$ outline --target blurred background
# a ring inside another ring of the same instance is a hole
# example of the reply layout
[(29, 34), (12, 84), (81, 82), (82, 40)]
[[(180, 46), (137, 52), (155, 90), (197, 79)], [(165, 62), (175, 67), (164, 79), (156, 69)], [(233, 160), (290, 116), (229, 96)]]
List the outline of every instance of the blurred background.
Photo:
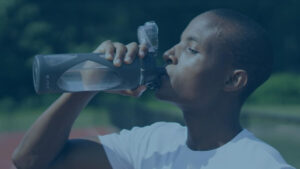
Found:
[[(185, 1), (175, 0), (170, 1), (162, 0), (141, 1), (135, 0), (130, 1), (74, 0), (70, 1), (48, 0), (0, 0), (0, 53), (1, 57), (0, 66), (1, 85), (0, 90), (0, 148), (0, 165), (10, 167), (9, 159), (13, 148), (18, 142), (23, 134), (33, 122), (59, 95), (54, 94), (44, 95), (38, 95), (34, 92), (32, 80), (32, 72), (31, 68), (34, 55), (38, 54), (86, 52), (90, 52), (94, 49), (104, 40), (109, 39), (126, 43), (137, 41), (136, 34), (137, 27), (147, 21), (152, 20), (156, 21), (159, 27), (160, 54), (179, 41), (180, 34), (192, 18), (205, 11), (216, 8), (229, 8), (239, 11), (252, 18), (266, 28), (270, 35), (274, 47), (275, 59), (273, 76), (249, 98), (241, 114), (241, 119), (244, 127), (255, 133), (258, 137), (267, 142), (279, 150), (287, 162), (300, 169), (300, 30), (300, 1), (296, 0), (229, 0), (225, 1), (219, 0), (200, 1), (196, 0)], [(80, 131), (84, 130), (86, 134), (105, 133), (124, 128), (130, 128), (135, 125), (142, 126), (158, 121), (176, 121), (183, 123), (180, 111), (171, 104), (156, 100), (149, 90), (140, 99), (136, 99), (108, 94), (100, 93), (82, 113), (75, 124), (74, 130)]]

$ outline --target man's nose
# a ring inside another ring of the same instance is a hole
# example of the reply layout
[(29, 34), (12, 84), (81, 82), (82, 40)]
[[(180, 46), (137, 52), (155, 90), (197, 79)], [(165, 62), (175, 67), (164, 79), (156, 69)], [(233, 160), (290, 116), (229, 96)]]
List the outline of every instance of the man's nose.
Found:
[(177, 64), (178, 62), (178, 57), (177, 59), (176, 54), (178, 54), (176, 51), (176, 49), (178, 45), (173, 46), (171, 49), (170, 49), (166, 51), (163, 55), (163, 58), (167, 64)]

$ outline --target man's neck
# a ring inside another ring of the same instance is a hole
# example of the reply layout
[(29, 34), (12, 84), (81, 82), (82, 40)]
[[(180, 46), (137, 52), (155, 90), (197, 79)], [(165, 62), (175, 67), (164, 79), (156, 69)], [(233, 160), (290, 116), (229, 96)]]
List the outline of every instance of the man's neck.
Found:
[(212, 108), (199, 108), (183, 109), (184, 118), (188, 129), (188, 133), (187, 144), (190, 149), (195, 150), (211, 150), (219, 147), (228, 142), (236, 136), (242, 129), (239, 122), (239, 118), (240, 106), (229, 104), (225, 104), (225, 106), (221, 105), (217, 105)]

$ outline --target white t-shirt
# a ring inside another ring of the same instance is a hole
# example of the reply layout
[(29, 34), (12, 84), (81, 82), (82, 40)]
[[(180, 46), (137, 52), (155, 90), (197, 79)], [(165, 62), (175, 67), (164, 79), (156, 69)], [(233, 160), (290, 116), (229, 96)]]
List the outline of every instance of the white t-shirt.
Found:
[(246, 129), (243, 130), (229, 142), (218, 148), (207, 151), (194, 151), (188, 148), (186, 144), (187, 134), (187, 128), (175, 123), (158, 122), (148, 126), (140, 128), (135, 126), (132, 130), (123, 130), (118, 134), (112, 134), (101, 136), (99, 138), (104, 148), (111, 165), (113, 169), (294, 169), (285, 162), (279, 153), (272, 147), (258, 139)]

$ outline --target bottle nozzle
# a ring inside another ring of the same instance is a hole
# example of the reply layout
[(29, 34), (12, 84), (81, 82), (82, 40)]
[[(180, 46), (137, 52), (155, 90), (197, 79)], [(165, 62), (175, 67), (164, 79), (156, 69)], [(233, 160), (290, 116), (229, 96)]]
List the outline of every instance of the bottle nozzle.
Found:
[(148, 21), (150, 22), (147, 22), (143, 25), (138, 27), (138, 39), (140, 44), (146, 44), (148, 48), (149, 52), (156, 52), (158, 48), (158, 28), (157, 24), (153, 21)]

